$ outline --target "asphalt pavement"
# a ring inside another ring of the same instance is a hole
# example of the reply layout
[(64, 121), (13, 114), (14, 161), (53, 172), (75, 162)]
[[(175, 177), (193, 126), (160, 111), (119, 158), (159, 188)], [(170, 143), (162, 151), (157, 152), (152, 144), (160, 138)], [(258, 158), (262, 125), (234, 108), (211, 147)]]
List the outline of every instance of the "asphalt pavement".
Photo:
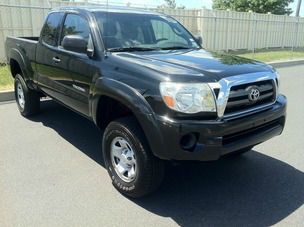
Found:
[(286, 128), (282, 135), (256, 147), (250, 152), (238, 158), (229, 158), (207, 163), (191, 162), (168, 167), (163, 185), (156, 193), (143, 199), (131, 200), (118, 193), (112, 185), (104, 166), (101, 151), (101, 135), (92, 122), (51, 101), (43, 101), (41, 114), (27, 120), (20, 115), (14, 102), (0, 104), (0, 226), (159, 226), (267, 226), (271, 225), (286, 226), (304, 226), (304, 85), (304, 66), (294, 66), (279, 69), (281, 76), (281, 90), (288, 98), (288, 110)]

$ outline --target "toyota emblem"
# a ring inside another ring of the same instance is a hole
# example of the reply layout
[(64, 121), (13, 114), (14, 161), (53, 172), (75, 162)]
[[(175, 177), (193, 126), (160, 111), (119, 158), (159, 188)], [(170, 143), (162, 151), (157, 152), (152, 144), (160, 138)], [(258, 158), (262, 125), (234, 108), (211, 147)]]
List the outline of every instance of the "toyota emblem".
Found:
[(255, 102), (259, 99), (260, 95), (260, 92), (257, 87), (253, 86), (255, 87), (250, 87), (245, 90), (248, 90), (248, 98), (250, 102)]

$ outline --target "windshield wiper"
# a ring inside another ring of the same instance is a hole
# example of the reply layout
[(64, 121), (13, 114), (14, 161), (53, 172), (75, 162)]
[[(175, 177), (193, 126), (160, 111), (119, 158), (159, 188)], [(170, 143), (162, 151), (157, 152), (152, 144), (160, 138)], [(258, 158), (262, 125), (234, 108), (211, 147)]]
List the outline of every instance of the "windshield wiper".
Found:
[(162, 47), (161, 50), (172, 50), (187, 49), (192, 49), (190, 47), (180, 46), (172, 46), (168, 47)]
[(138, 47), (134, 46), (135, 47), (122, 47), (112, 48), (108, 48), (108, 51), (113, 52), (120, 52), (135, 51), (150, 51), (157, 50), (157, 48), (142, 47)]

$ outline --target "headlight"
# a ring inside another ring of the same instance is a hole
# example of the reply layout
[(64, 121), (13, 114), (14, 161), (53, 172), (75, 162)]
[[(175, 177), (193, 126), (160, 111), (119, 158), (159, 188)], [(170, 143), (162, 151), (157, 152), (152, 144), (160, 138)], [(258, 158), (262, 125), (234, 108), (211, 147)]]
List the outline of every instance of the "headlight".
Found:
[(212, 91), (208, 84), (202, 83), (184, 83), (164, 82), (160, 82), (160, 92), (164, 101), (168, 107), (174, 110), (185, 113), (211, 112), (216, 112), (216, 108), (214, 96)]

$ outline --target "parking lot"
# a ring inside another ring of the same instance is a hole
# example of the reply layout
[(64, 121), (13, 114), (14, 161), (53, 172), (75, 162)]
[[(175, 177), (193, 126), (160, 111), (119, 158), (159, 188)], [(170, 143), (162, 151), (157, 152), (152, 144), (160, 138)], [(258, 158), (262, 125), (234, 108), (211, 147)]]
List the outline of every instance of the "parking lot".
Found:
[(286, 129), (282, 135), (256, 147), (250, 153), (238, 158), (226, 158), (216, 162), (200, 163), (187, 163), (180, 165), (170, 165), (167, 169), (165, 180), (160, 189), (152, 195), (143, 199), (131, 200), (119, 194), (113, 187), (103, 164), (101, 149), (101, 135), (92, 122), (51, 101), (43, 101), (41, 114), (29, 119), (21, 117), (14, 102), (0, 103), (0, 226), (198, 226), (267, 226), (271, 225), (292, 226), (303, 226), (304, 220), (304, 108), (303, 100), (304, 79), (304, 65), (278, 69), (281, 75), (281, 91), (289, 98)]

